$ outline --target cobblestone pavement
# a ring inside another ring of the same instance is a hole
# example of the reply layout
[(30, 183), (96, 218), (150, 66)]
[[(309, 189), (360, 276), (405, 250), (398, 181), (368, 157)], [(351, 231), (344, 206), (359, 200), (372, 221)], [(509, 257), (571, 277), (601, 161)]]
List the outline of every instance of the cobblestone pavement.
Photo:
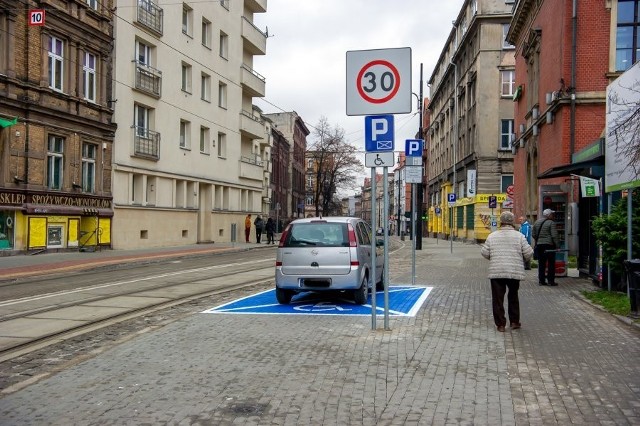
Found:
[[(222, 425), (238, 424), (277, 425), (387, 425), (424, 424), (513, 425), (594, 424), (640, 425), (640, 331), (583, 302), (577, 295), (581, 289), (595, 289), (589, 281), (576, 278), (559, 279), (559, 287), (538, 287), (534, 270), (520, 286), (523, 329), (497, 333), (491, 318), (490, 287), (486, 275), (488, 262), (480, 257), (478, 246), (454, 242), (452, 254), (448, 242), (426, 239), (417, 254), (416, 284), (435, 287), (415, 318), (390, 318), (390, 331), (371, 330), (371, 318), (326, 316), (205, 315), (197, 313), (243, 293), (198, 301), (123, 324), (0, 365), (5, 392), (0, 402), (2, 425), (51, 424), (107, 425), (140, 424)], [(409, 240), (405, 248), (391, 255), (390, 275), (392, 284), (411, 284), (411, 254)], [(33, 377), (28, 387), (14, 377), (21, 371)]]

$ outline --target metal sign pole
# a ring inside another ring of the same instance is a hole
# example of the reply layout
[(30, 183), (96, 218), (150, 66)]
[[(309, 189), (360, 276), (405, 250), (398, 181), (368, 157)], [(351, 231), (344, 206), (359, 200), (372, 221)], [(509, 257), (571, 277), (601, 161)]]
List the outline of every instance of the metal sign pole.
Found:
[[(389, 218), (388, 220), (389, 205), (388, 171), (388, 166), (383, 167), (383, 176), (384, 208), (383, 215), (384, 251), (383, 274), (382, 278), (383, 282), (384, 296), (384, 330), (390, 330), (389, 325), (389, 291), (388, 280), (389, 262), (388, 239)], [(372, 290), (372, 298), (375, 298), (375, 284)]]
[[(377, 240), (376, 233), (377, 226), (376, 221), (376, 207), (375, 203), (376, 197), (376, 167), (371, 167), (371, 222), (372, 236), (371, 241), (372, 275), (372, 279), (374, 282), (372, 289), (371, 300), (372, 330), (376, 330), (376, 300), (375, 293), (376, 261), (376, 244)], [(364, 284), (368, 286), (368, 283)]]
[(411, 198), (412, 206), (411, 217), (412, 231), (411, 229), (412, 237), (412, 285), (415, 285), (416, 273), (416, 222), (416, 196), (415, 192), (416, 184), (412, 182), (411, 187)]

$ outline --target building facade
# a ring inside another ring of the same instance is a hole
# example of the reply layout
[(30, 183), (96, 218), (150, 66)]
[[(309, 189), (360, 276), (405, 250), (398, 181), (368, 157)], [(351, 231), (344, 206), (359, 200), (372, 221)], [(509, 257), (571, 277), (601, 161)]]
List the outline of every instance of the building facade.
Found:
[[(429, 218), (428, 227), (430, 233), (459, 239), (484, 240), (491, 230), (491, 219), (500, 213), (502, 207), (510, 208), (510, 203), (504, 204), (506, 191), (513, 181), (513, 158), (511, 143), (514, 122), (512, 100), (515, 88), (515, 47), (505, 40), (511, 19), (512, 2), (501, 0), (466, 0), (462, 7), (429, 80), (430, 90), (428, 139), (427, 172)], [(500, 205), (491, 211), (486, 200), (490, 195), (498, 197)], [(458, 196), (453, 209), (448, 206), (448, 193)]]
[(302, 118), (294, 111), (293, 112), (271, 113), (265, 115), (282, 134), (286, 140), (290, 141), (291, 147), (289, 154), (288, 171), (291, 180), (291, 184), (287, 194), (287, 209), (290, 213), (289, 219), (304, 217), (306, 192), (305, 183), (306, 172), (305, 157), (307, 143), (306, 138), (310, 133)]
[[(543, 209), (550, 208), (556, 211), (555, 219), (563, 240), (561, 248), (578, 255), (578, 265), (581, 271), (590, 275), (597, 275), (597, 244), (591, 232), (591, 219), (598, 214), (600, 199), (581, 195), (576, 174), (597, 179), (604, 177), (604, 139), (606, 115), (606, 86), (637, 61), (639, 14), (639, 2), (632, 0), (561, 2), (545, 0), (521, 0), (516, 3), (508, 40), (516, 46), (516, 74), (517, 96), (514, 100), (516, 126), (514, 143), (515, 157), (515, 214), (526, 216), (532, 221), (539, 217)], [(557, 256), (557, 274), (566, 273), (566, 254)]]
[(117, 131), (113, 165), (114, 192), (113, 247), (117, 249), (177, 245), (238, 239), (246, 213), (260, 214), (266, 208), (264, 155), (268, 142), (267, 130), (259, 111), (253, 108), (252, 99), (265, 94), (265, 79), (253, 69), (253, 56), (266, 54), (266, 34), (253, 24), (253, 14), (266, 12), (267, 0), (157, 3), (150, 0), (129, 1), (119, 0), (116, 5), (119, 17), (115, 26), (116, 59), (115, 72), (115, 121), (120, 124)]
[[(110, 245), (112, 236), (112, 152), (116, 127), (113, 118), (112, 74), (113, 14), (114, 3), (110, 0), (97, 2), (68, 0), (47, 2), (0, 0), (0, 119), (4, 124), (0, 129), (0, 255), (39, 250), (92, 249), (99, 245)], [(46, 8), (35, 25), (30, 25), (30, 14), (36, 9), (42, 9), (46, 2)]]
[[(271, 154), (272, 171), (271, 174), (271, 202), (269, 210), (269, 214), (278, 224), (278, 232), (282, 231), (284, 222), (291, 217), (291, 213), (289, 209), (288, 196), (291, 190), (291, 180), (289, 172), (289, 161), (291, 148), (291, 144), (279, 130), (274, 126), (270, 126), (273, 143)], [(266, 121), (271, 122), (267, 117)]]

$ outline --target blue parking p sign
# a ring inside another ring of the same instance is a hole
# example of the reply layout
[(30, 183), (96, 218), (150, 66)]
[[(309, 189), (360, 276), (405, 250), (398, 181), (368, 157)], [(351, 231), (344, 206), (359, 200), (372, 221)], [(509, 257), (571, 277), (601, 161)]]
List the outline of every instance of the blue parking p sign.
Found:
[(365, 116), (365, 148), (367, 152), (394, 151), (394, 115), (375, 115), (373, 116)]
[(421, 139), (409, 139), (405, 141), (405, 153), (407, 157), (422, 157), (423, 149), (423, 145), (424, 141)]

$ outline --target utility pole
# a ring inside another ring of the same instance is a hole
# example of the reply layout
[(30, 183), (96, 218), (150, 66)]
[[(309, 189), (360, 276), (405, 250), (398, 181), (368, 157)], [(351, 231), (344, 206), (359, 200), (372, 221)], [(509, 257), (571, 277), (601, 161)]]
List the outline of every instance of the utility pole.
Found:
[[(422, 235), (423, 223), (422, 219), (423, 197), (423, 188), (422, 177), (421, 182), (415, 185), (417, 194), (416, 195), (416, 205), (417, 203), (416, 211), (417, 215), (416, 220), (416, 250), (422, 250)], [(418, 139), (423, 139), (423, 85), (423, 65), (421, 62), (420, 67), (420, 74), (419, 97), (418, 105), (419, 111), (419, 134)], [(424, 162), (422, 165), (423, 174), (424, 176)], [(423, 145), (423, 150), (427, 147)]]

